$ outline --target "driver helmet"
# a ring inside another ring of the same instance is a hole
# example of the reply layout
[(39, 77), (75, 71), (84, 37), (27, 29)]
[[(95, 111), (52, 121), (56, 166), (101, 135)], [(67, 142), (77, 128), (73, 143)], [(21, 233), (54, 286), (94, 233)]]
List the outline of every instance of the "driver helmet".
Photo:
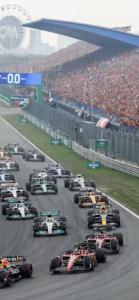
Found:
[(47, 218), (47, 222), (49, 223), (50, 221), (50, 223), (54, 221), (54, 219), (52, 215), (48, 215)]
[(77, 177), (80, 178), (83, 176), (81, 174), (77, 174)]
[(0, 267), (5, 267), (3, 268), (9, 267), (10, 263), (9, 262), (6, 258), (4, 258), (0, 260)]
[(107, 207), (103, 206), (101, 208), (101, 212), (105, 212), (106, 208)]

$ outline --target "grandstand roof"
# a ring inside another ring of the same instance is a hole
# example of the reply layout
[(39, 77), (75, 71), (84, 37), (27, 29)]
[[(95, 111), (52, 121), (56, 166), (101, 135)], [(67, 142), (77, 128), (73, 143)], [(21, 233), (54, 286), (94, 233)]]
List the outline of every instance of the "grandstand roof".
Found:
[(131, 46), (139, 47), (139, 36), (137, 35), (125, 32), (121, 32), (116, 30), (103, 27), (86, 24), (81, 23), (64, 21), (60, 20), (46, 19), (42, 19), (31, 22), (30, 22), (23, 25), (23, 26), (36, 29), (43, 30), (63, 35), (88, 42), (102, 47)]

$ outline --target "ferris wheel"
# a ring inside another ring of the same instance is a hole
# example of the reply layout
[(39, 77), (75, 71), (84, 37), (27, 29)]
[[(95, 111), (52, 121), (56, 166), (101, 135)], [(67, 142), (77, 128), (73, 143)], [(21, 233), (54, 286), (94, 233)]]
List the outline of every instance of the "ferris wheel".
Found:
[(22, 26), (22, 24), (28, 22), (32, 19), (31, 18), (27, 11), (23, 8), (17, 5), (8, 4), (1, 7), (0, 8), (0, 48), (4, 50), (11, 51), (12, 51), (18, 48), (24, 48), (26, 43), (29, 38), (29, 31), (25, 30), (27, 29)]

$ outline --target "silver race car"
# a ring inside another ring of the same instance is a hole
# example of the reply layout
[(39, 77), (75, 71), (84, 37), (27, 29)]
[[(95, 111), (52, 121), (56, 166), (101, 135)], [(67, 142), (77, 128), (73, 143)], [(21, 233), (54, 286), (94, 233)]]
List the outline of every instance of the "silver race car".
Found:
[(45, 236), (65, 235), (67, 234), (67, 220), (65, 216), (61, 216), (59, 211), (54, 211), (56, 212), (48, 212), (40, 213), (40, 216), (34, 219), (33, 232), (34, 237)]
[(38, 213), (36, 208), (32, 206), (31, 202), (28, 201), (26, 202), (21, 201), (17, 199), (13, 199), (11, 202), (10, 199), (7, 203), (2, 205), (2, 214), (6, 216), (8, 220), (24, 220), (33, 219), (33, 218), (38, 216)]

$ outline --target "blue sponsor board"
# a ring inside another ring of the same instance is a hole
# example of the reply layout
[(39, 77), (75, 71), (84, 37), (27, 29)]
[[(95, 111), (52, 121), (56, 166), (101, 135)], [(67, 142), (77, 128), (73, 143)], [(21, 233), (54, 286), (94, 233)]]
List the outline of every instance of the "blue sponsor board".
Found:
[(41, 86), (42, 84), (42, 74), (40, 73), (11, 73), (13, 72), (6, 73), (0, 72), (0, 84), (20, 85), (26, 86), (30, 85), (35, 86)]

